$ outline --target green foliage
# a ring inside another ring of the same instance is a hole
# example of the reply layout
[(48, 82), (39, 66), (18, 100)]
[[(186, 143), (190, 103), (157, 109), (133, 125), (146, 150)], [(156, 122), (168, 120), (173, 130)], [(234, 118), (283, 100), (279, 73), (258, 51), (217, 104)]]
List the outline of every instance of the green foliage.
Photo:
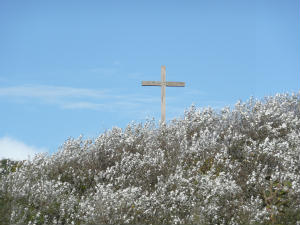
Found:
[(9, 195), (0, 191), (0, 225), (5, 225), (9, 224), (10, 219), (11, 207), (11, 198), (10, 200)]

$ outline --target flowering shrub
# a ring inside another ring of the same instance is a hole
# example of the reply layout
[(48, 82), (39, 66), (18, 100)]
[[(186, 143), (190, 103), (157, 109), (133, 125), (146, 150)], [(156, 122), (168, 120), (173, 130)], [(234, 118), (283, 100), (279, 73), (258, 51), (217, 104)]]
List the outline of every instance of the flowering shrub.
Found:
[(300, 120), (299, 95), (284, 94), (266, 98), (262, 101), (251, 99), (247, 103), (238, 102), (233, 109), (225, 108), (218, 112), (209, 108), (201, 110), (192, 107), (186, 111), (183, 118), (174, 120), (167, 124), (157, 124), (153, 121), (149, 121), (144, 124), (129, 124), (125, 129), (113, 128), (92, 141), (81, 138), (67, 140), (57, 153), (52, 155), (42, 154), (36, 155), (34, 159), (16, 163), (6, 163), (0, 172), (0, 223), (5, 224), (176, 224), (198, 224), (202, 225), (215, 224), (225, 225), (252, 224), (300, 224)]

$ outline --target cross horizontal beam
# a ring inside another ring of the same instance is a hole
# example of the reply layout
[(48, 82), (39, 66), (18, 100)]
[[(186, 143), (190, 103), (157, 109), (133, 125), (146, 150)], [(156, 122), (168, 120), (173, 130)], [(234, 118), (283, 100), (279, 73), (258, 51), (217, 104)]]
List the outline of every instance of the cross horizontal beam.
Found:
[[(163, 84), (163, 82), (159, 81), (142, 81), (142, 86), (162, 86)], [(164, 82), (166, 83), (165, 85), (169, 87), (185, 87), (185, 82)]]
[(161, 88), (161, 121), (164, 122), (165, 122), (166, 116), (166, 87), (183, 87), (185, 86), (185, 82), (167, 82), (166, 79), (166, 68), (165, 66), (161, 66), (161, 81), (142, 81), (142, 86), (160, 86)]

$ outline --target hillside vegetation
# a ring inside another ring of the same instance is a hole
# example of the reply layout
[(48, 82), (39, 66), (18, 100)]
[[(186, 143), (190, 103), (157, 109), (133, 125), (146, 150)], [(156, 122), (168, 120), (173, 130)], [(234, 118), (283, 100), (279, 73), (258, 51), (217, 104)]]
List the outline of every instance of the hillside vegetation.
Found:
[(219, 111), (208, 108), (200, 110), (193, 107), (187, 110), (182, 118), (174, 120), (167, 124), (157, 124), (153, 121), (149, 121), (144, 124), (130, 124), (125, 129), (113, 128), (93, 140), (88, 140), (81, 138), (67, 140), (56, 154), (51, 155), (39, 154), (34, 159), (16, 163), (6, 162), (0, 172), (0, 224), (154, 224), (197, 224), (201, 225), (282, 224), (300, 224), (300, 124), (299, 95), (282, 94), (260, 100), (251, 99), (244, 103), (238, 102), (233, 109), (225, 108)]

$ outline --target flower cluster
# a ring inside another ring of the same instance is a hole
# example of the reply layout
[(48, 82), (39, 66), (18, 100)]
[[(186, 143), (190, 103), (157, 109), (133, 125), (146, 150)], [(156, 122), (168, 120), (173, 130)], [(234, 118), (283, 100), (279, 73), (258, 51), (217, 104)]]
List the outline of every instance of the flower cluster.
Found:
[(193, 106), (185, 112), (184, 117), (174, 120), (167, 124), (148, 121), (144, 124), (129, 124), (125, 129), (113, 128), (93, 140), (86, 140), (81, 137), (67, 140), (54, 155), (38, 154), (34, 159), (15, 163), (7, 163), (0, 170), (0, 224), (33, 224), (37, 225), (50, 224), (208, 224), (233, 225), (244, 224), (300, 224), (300, 111), (299, 94), (279, 94), (262, 100), (251, 99), (244, 103), (239, 101), (233, 109), (225, 108), (219, 111), (208, 108), (200, 110)]

